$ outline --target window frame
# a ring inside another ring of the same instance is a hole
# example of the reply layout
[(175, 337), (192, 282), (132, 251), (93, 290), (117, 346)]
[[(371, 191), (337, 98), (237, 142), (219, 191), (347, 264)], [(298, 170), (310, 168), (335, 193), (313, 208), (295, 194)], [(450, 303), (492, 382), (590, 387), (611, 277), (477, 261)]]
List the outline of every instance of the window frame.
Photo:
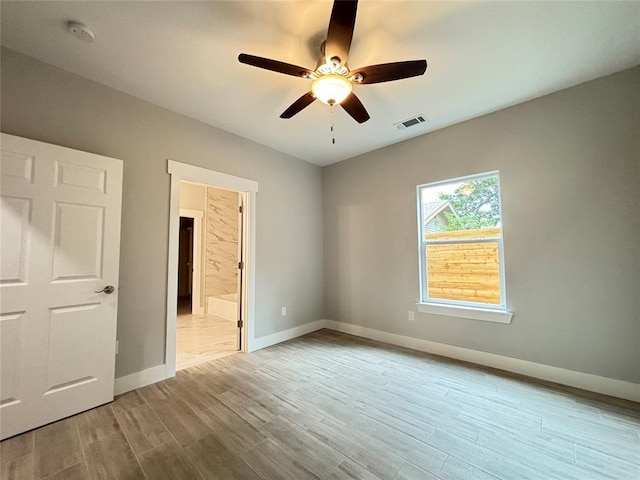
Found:
[[(500, 175), (498, 170), (416, 185), (417, 198), (419, 266), (419, 287), (420, 299), (418, 303), (419, 311), (426, 313), (435, 313), (443, 315), (460, 316), (482, 320), (495, 321), (502, 323), (510, 323), (512, 313), (506, 312), (506, 290), (504, 252), (504, 225), (503, 218)], [(425, 240), (422, 190), (440, 185), (469, 181), (494, 176), (498, 179), (498, 195), (501, 233), (500, 237), (493, 237), (446, 240)], [(500, 304), (491, 304), (428, 297), (428, 275), (426, 247), (430, 244), (462, 244), (464, 243), (498, 243), (498, 250), (500, 285)], [(486, 315), (482, 312), (508, 313), (508, 319), (499, 314), (498, 320), (490, 320), (491, 315)]]

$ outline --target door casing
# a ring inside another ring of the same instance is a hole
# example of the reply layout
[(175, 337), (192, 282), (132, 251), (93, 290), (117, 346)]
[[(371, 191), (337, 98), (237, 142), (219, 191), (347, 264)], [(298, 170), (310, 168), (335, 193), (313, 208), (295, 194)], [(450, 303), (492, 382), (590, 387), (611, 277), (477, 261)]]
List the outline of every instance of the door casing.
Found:
[(244, 271), (242, 277), (242, 298), (238, 298), (244, 316), (241, 342), (243, 352), (251, 352), (251, 342), (255, 339), (255, 266), (256, 238), (256, 205), (259, 182), (171, 160), (168, 160), (168, 172), (171, 176), (170, 198), (169, 237), (167, 292), (166, 342), (165, 351), (165, 378), (174, 377), (176, 370), (176, 328), (177, 294), (180, 202), (180, 189), (182, 181), (204, 184), (214, 187), (240, 192), (244, 209), (243, 226)]

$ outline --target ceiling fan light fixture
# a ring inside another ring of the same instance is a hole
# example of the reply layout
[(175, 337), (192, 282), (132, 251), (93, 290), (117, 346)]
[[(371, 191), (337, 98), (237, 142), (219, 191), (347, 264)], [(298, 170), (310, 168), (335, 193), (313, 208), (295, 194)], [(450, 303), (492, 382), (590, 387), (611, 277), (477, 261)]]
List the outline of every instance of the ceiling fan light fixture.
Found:
[(348, 97), (352, 90), (352, 83), (345, 77), (338, 74), (326, 74), (328, 75), (323, 75), (314, 80), (311, 86), (311, 89), (315, 97), (322, 102), (329, 105), (339, 104)]
[(312, 80), (311, 90), (300, 97), (281, 114), (280, 118), (289, 119), (310, 105), (317, 99), (329, 106), (339, 104), (345, 112), (360, 124), (368, 121), (370, 117), (365, 107), (352, 90), (354, 84), (373, 84), (393, 81), (423, 75), (427, 67), (426, 60), (414, 60), (372, 65), (359, 68), (352, 73), (347, 66), (347, 62), (355, 26), (358, 0), (334, 0), (326, 40), (321, 47), (321, 56), (314, 71), (303, 67), (267, 58), (242, 53), (237, 57), (240, 63), (288, 75)]

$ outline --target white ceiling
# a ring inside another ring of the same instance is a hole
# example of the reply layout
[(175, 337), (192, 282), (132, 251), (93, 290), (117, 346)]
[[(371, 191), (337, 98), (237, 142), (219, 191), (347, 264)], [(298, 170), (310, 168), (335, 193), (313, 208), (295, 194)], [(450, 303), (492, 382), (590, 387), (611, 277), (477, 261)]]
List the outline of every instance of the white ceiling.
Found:
[[(247, 53), (313, 68), (320, 55), (318, 48), (326, 35), (332, 1), (261, 1), (173, 2), (159, 1), (16, 2), (1, 1), (1, 41), (4, 46), (153, 103), (319, 165), (326, 165), (639, 64), (640, 60), (640, 2), (501, 2), (361, 1), (348, 65), (353, 68), (380, 63), (427, 58), (429, 66), (424, 76), (376, 85), (356, 85), (354, 89), (372, 117), (360, 126), (339, 107), (334, 112), (336, 144), (330, 144), (330, 108), (318, 101), (288, 121), (278, 115), (310, 88), (310, 81), (239, 64), (238, 53)], [(83, 21), (96, 32), (94, 44), (82, 43), (66, 33), (64, 27), (67, 20)], [(429, 119), (426, 123), (400, 132), (392, 124), (421, 113)]]

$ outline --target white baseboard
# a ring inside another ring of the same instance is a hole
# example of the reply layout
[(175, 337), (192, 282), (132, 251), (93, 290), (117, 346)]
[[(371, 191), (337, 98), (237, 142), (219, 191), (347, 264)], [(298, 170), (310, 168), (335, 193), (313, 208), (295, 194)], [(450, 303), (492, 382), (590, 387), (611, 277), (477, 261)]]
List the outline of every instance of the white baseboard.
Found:
[[(128, 375), (116, 378), (115, 381), (114, 394), (119, 395), (166, 379), (174, 375), (167, 374), (167, 367), (163, 364)], [(304, 325), (255, 339), (249, 345), (251, 352), (307, 334), (320, 329), (325, 328), (325, 320), (319, 320)]]
[(633, 383), (561, 368), (532, 362), (515, 358), (414, 338), (331, 320), (324, 320), (325, 328), (361, 337), (468, 362), (557, 383), (633, 401), (640, 402), (640, 384)]
[(168, 378), (167, 373), (166, 366), (163, 364), (128, 375), (116, 378), (115, 381), (114, 394), (119, 395), (136, 389), (145, 386), (161, 381)]
[[(537, 363), (514, 358), (391, 333), (351, 324), (329, 320), (320, 320), (255, 339), (249, 344), (252, 352), (325, 328), (386, 343), (498, 369), (531, 377), (633, 401), (640, 402), (640, 384), (633, 383)], [(115, 394), (118, 395), (168, 378), (165, 365), (161, 365), (115, 379)]]
[(319, 320), (269, 335), (253, 339), (254, 340), (249, 343), (250, 351), (254, 351), (301, 336), (326, 327), (326, 320)]

